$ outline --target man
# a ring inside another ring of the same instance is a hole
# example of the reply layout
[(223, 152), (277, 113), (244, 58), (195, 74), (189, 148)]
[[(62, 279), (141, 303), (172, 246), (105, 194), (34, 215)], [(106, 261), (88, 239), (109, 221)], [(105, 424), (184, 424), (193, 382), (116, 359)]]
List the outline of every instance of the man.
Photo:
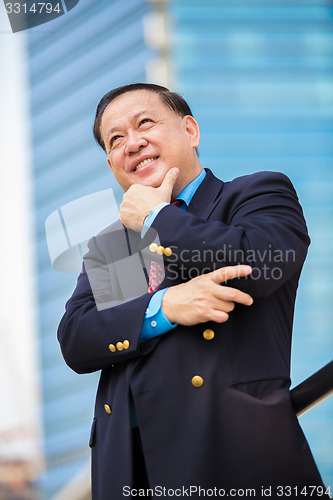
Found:
[[(217, 496), (244, 496), (247, 489), (257, 496), (279, 497), (307, 494), (310, 486), (314, 487), (313, 496), (324, 486), (290, 401), (289, 384), (291, 335), (296, 291), (309, 240), (302, 210), (290, 181), (282, 173), (262, 172), (223, 183), (208, 170), (203, 170), (198, 157), (199, 127), (185, 101), (177, 94), (156, 85), (134, 84), (113, 90), (104, 96), (97, 109), (94, 128), (95, 137), (106, 153), (109, 166), (125, 193), (120, 208), (120, 221), (90, 241), (82, 272), (59, 327), (58, 335), (65, 361), (79, 374), (102, 369), (91, 436), (94, 500), (118, 500), (126, 496), (143, 494), (149, 486), (153, 498), (163, 496), (201, 497), (212, 492)], [(131, 297), (121, 292), (128, 284), (132, 272), (122, 277), (118, 263), (129, 255), (147, 269), (146, 290)], [(150, 263), (141, 256), (148, 247)]]

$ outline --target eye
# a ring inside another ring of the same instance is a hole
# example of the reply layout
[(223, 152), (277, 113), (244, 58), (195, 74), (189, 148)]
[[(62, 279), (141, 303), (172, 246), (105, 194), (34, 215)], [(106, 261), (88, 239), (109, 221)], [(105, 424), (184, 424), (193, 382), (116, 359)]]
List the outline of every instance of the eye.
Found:
[(110, 148), (110, 149), (112, 148), (115, 142), (116, 141), (122, 137), (120, 135), (116, 135), (114, 136), (110, 139), (110, 144), (109, 142)]
[(146, 123), (152, 122), (153, 121), (149, 118), (145, 118), (141, 120), (140, 119), (139, 126), (140, 126)]

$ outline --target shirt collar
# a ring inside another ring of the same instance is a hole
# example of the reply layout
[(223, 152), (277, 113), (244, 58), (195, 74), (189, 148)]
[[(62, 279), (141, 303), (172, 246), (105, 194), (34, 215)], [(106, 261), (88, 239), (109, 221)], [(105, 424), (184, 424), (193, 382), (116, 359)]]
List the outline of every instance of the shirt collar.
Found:
[(179, 199), (183, 200), (186, 204), (188, 207), (194, 195), (204, 178), (205, 178), (206, 174), (205, 170), (203, 169), (197, 177), (186, 186), (176, 198), (176, 200)]

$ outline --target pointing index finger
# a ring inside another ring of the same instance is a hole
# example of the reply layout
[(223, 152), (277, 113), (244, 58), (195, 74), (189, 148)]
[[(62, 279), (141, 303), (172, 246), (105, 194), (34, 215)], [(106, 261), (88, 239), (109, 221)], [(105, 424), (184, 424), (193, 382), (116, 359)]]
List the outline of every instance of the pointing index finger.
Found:
[(245, 265), (238, 265), (234, 266), (227, 266), (216, 270), (210, 273), (210, 277), (214, 282), (219, 284), (224, 283), (229, 280), (235, 278), (248, 276), (252, 271), (251, 266)]

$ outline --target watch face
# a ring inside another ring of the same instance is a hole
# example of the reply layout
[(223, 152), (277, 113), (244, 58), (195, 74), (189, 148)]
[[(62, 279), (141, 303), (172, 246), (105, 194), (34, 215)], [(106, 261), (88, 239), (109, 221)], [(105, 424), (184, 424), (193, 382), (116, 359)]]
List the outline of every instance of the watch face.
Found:
[[(21, 1), (13, 0), (11, 1), (3, 0), (9, 19), (12, 30), (14, 33), (41, 25), (61, 16), (67, 11), (71, 10), (78, 4), (79, 0), (50, 0), (46, 2), (19, 0)], [(63, 6), (63, 5), (65, 5), (65, 11)]]

